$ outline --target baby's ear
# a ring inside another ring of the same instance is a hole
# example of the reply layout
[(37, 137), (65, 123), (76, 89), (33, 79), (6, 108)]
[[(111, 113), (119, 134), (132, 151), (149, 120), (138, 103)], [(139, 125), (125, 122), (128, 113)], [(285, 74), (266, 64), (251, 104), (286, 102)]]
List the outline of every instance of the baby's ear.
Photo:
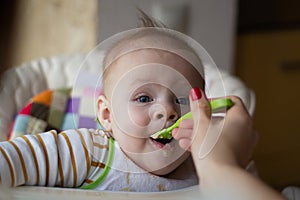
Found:
[(97, 116), (100, 123), (104, 128), (107, 131), (111, 131), (111, 118), (110, 114), (111, 114), (110, 110), (110, 106), (109, 102), (105, 96), (104, 95), (100, 95), (98, 98), (97, 102), (97, 106), (98, 110)]

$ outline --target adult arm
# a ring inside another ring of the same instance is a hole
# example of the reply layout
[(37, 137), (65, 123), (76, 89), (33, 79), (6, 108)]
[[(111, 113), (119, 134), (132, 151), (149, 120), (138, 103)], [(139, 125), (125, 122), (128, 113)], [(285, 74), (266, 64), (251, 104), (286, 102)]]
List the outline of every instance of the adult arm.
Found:
[(264, 199), (284, 199), (281, 195), (264, 183), (244, 170), (249, 161), (257, 141), (257, 132), (253, 129), (252, 120), (240, 99), (236, 97), (229, 97), (235, 105), (227, 111), (225, 118), (217, 118), (211, 117), (211, 111), (207, 100), (203, 92), (192, 88), (190, 97), (191, 103), (191, 108), (193, 115), (193, 120), (186, 120), (182, 122), (177, 130), (173, 131), (173, 135), (179, 142), (182, 147), (191, 151), (198, 175), (200, 179), (199, 186), (204, 199), (229, 199), (233, 200), (238, 199), (253, 199), (257, 200)]

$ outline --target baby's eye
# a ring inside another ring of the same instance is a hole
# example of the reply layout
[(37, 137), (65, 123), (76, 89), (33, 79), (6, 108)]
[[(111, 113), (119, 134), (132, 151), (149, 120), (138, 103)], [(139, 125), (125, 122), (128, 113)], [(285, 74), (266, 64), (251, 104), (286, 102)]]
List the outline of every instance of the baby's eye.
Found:
[(184, 105), (189, 105), (189, 99), (187, 98), (177, 98), (176, 101), (177, 104)]
[(138, 102), (143, 103), (147, 103), (152, 101), (154, 100), (149, 97), (150, 96), (142, 95), (144, 96), (139, 96), (137, 99)]

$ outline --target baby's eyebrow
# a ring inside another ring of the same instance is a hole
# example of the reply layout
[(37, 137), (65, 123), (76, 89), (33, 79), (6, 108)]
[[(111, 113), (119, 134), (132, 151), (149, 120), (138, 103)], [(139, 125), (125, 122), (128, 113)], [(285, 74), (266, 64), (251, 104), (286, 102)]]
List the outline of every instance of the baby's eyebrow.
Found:
[(151, 84), (158, 84), (158, 82), (156, 81), (151, 80), (147, 79), (142, 79), (139, 77), (137, 78), (132, 80), (131, 84), (144, 84), (142, 83)]
[(139, 78), (134, 78), (136, 79), (132, 79), (130, 83), (133, 84), (140, 84), (145, 82), (145, 81)]
[(136, 87), (138, 88), (149, 85), (150, 84), (157, 84), (159, 83), (151, 80), (143, 79), (140, 78), (142, 77), (137, 77), (139, 78), (133, 79), (128, 83), (132, 86), (130, 87)]

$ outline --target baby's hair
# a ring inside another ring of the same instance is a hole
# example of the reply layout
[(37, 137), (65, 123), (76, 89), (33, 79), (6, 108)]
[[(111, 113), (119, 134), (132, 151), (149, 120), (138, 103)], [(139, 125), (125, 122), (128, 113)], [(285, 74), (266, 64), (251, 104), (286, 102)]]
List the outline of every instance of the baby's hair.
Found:
[[(167, 28), (162, 22), (146, 14), (144, 11), (137, 7), (137, 16), (138, 20), (137, 24), (137, 28)], [(107, 51), (105, 58), (103, 62), (105, 67), (106, 66), (110, 63), (109, 62), (111, 53), (112, 52), (122, 45), (121, 44), (117, 44)], [(139, 35), (140, 36), (142, 35), (140, 34), (137, 35), (129, 37), (131, 38), (126, 38), (127, 40), (130, 39), (135, 39), (133, 38)]]
[[(128, 37), (122, 41), (111, 48), (107, 50), (105, 57), (103, 61), (103, 88), (103, 92), (105, 92), (105, 83), (110, 70), (110, 67), (108, 67), (116, 57), (116, 54), (121, 53), (123, 49), (122, 48), (127, 45), (125, 43), (129, 44), (127, 42), (133, 40), (138, 37), (141, 37), (145, 34), (141, 33), (143, 34), (135, 34), (132, 36)], [(137, 28), (167, 28), (162, 22), (148, 15), (141, 9), (137, 7), (137, 17), (138, 19)]]
[(106, 91), (106, 83), (113, 67), (114, 62), (120, 57), (125, 54), (143, 48), (156, 49), (162, 45), (160, 44), (165, 44), (171, 48), (178, 48), (181, 50), (186, 50), (192, 53), (197, 57), (192, 47), (183, 40), (176, 36), (169, 33), (170, 30), (160, 21), (149, 16), (141, 9), (137, 8), (138, 28), (136, 32), (128, 35), (122, 38), (109, 49), (107, 51), (105, 57), (103, 61), (103, 77), (102, 75), (103, 92), (105, 95)]
[(164, 24), (160, 21), (152, 17), (151, 17), (144, 12), (144, 11), (139, 8), (137, 8), (138, 21), (138, 25), (137, 25), (139, 28), (148, 27), (166, 28), (167, 28), (165, 24)]

